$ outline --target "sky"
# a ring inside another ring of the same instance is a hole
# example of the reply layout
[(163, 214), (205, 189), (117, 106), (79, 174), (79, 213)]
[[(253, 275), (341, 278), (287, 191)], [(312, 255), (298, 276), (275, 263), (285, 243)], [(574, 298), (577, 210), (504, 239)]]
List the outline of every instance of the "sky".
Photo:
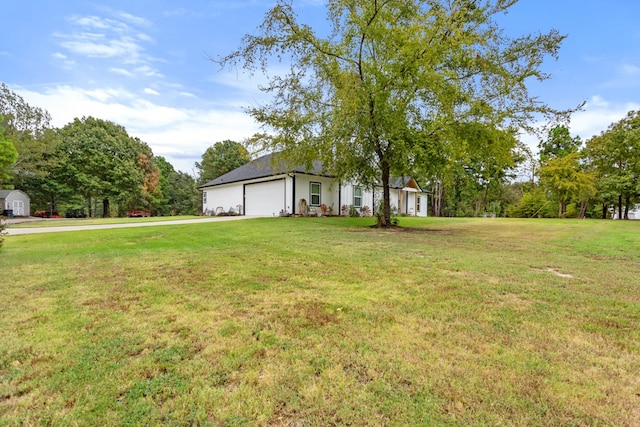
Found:
[[(129, 134), (149, 144), (154, 154), (165, 157), (178, 170), (196, 175), (195, 165), (207, 148), (226, 139), (241, 142), (261, 129), (243, 110), (269, 100), (257, 89), (264, 77), (247, 75), (241, 69), (221, 68), (209, 59), (226, 55), (240, 46), (242, 35), (255, 34), (273, 0), (64, 0), (40, 0), (36, 1), (8, 1), (3, 4), (4, 19), (0, 31), (0, 80), (30, 104), (47, 110), (52, 118), (52, 126), (61, 127), (78, 117), (89, 116), (112, 121), (125, 127)], [(554, 108), (569, 109), (586, 102), (584, 109), (571, 117), (570, 131), (585, 141), (625, 116), (628, 111), (640, 109), (640, 0), (520, 0), (499, 22), (509, 36), (517, 36), (556, 29), (567, 36), (556, 60), (549, 58), (541, 69), (553, 75), (551, 80), (530, 85), (531, 92)], [(295, 0), (294, 5), (303, 21), (318, 29), (326, 28), (326, 9), (323, 0)], [(534, 137), (524, 136), (523, 140), (534, 148), (537, 142)]]

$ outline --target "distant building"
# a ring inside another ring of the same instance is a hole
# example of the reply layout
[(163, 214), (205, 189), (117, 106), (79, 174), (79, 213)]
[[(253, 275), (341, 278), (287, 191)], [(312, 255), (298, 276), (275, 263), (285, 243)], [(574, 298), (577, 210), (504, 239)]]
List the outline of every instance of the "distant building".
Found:
[(12, 215), (15, 216), (30, 216), (30, 199), (27, 194), (19, 190), (0, 190), (0, 213), (6, 216)]

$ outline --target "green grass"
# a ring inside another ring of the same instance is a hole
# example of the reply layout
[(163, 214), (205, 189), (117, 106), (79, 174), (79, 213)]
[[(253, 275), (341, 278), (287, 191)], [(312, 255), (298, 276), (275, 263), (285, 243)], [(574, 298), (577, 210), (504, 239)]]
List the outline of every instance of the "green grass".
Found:
[(290, 425), (523, 425), (638, 425), (640, 409), (640, 223), (603, 221), (401, 218), (402, 230), (371, 229), (371, 219), (272, 218), (214, 223), (32, 235), (8, 236), (0, 253), (2, 297), (0, 303), (0, 425), (210, 425), (217, 426)]
[(69, 219), (36, 219), (9, 225), (8, 228), (39, 228), (48, 227), (71, 226), (93, 225), (112, 224), (138, 223), (141, 222), (155, 222), (179, 220), (190, 219), (207, 218), (202, 216), (185, 216), (161, 216), (134, 218), (119, 217), (109, 218), (91, 218)]

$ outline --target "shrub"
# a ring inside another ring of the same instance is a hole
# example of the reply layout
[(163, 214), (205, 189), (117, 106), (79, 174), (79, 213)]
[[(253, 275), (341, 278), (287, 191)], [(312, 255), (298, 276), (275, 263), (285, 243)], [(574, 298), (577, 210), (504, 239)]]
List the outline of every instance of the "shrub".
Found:
[(0, 246), (1, 248), (4, 241), (4, 238), (6, 225), (5, 218), (1, 216), (0, 217)]
[(348, 216), (349, 214), (349, 206), (345, 204), (341, 206), (341, 215), (344, 216)]
[(538, 189), (536, 189), (524, 194), (517, 204), (510, 206), (507, 212), (507, 216), (511, 217), (526, 218), (549, 218), (557, 216), (557, 205), (548, 199), (542, 191)]
[(357, 209), (352, 205), (350, 205), (348, 211), (349, 217), (359, 217), (360, 215), (360, 214)]
[(364, 206), (361, 211), (361, 215), (364, 217), (371, 217), (372, 215), (370, 207), (366, 206)]

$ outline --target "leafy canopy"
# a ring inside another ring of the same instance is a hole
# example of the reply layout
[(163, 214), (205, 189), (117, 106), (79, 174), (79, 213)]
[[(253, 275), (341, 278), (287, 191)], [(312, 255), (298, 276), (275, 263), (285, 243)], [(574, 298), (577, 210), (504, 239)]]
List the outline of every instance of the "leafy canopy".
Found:
[(535, 114), (551, 115), (559, 114), (528, 93), (528, 79), (546, 80), (549, 76), (539, 69), (546, 56), (555, 57), (564, 37), (554, 30), (547, 33), (510, 38), (498, 26), (495, 17), (506, 12), (518, 0), (371, 0), (328, 0), (327, 7), (331, 33), (324, 38), (298, 19), (291, 0), (279, 0), (266, 15), (257, 35), (245, 35), (240, 48), (219, 60), (222, 65), (241, 64), (252, 72), (260, 70), (268, 74), (273, 60), (288, 62), (288, 71), (271, 77), (263, 90), (274, 97), (269, 104), (249, 108), (248, 112), (263, 126), (265, 132), (253, 138), (260, 148), (270, 151), (282, 151), (285, 161), (310, 167), (313, 160), (321, 160), (328, 171), (343, 179), (354, 179), (367, 184), (382, 183), (385, 219), (390, 220), (389, 182), (390, 174), (426, 176), (464, 149), (451, 127), (455, 123), (479, 123), (504, 130), (529, 129)]
[[(12, 143), (4, 137), (4, 133), (2, 128), (0, 128), (0, 190), (11, 180), (12, 176), (11, 167), (15, 162), (18, 157), (18, 153)], [(3, 118), (0, 115), (0, 120)]]
[(136, 138), (131, 138), (123, 127), (112, 122), (90, 117), (83, 117), (68, 124), (59, 131), (61, 142), (58, 148), (58, 155), (61, 160), (60, 166), (56, 170), (56, 177), (88, 200), (99, 197), (105, 202), (103, 216), (109, 216), (109, 200), (114, 199), (129, 208), (147, 208), (159, 194), (159, 171), (156, 165), (151, 161), (152, 153), (148, 145)]
[(588, 141), (586, 150), (595, 168), (598, 178), (601, 190), (607, 199), (617, 198), (626, 200), (626, 210), (629, 205), (640, 200), (640, 111), (630, 111), (626, 117), (615, 123), (611, 124), (606, 131)]
[(230, 171), (243, 165), (251, 160), (250, 154), (244, 146), (237, 142), (228, 140), (216, 143), (210, 147), (203, 153), (201, 162), (196, 162), (196, 166), (199, 172), (198, 184), (203, 184), (225, 174)]

